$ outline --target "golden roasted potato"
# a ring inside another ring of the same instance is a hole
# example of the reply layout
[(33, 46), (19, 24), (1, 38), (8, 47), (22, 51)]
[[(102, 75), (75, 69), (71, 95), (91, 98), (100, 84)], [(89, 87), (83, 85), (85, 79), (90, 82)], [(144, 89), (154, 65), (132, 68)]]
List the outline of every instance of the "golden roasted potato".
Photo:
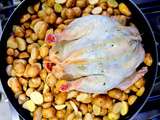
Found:
[(62, 104), (64, 104), (65, 100), (66, 102), (67, 97), (67, 93), (64, 93), (62, 92), (58, 94), (55, 96), (55, 103), (59, 105)]
[(43, 108), (42, 110), (42, 114), (44, 118), (52, 118), (56, 116), (56, 114), (55, 116), (56, 112), (54, 108), (52, 107), (48, 108)]
[(47, 92), (43, 94), (44, 102), (52, 102), (53, 101), (53, 97), (52, 93), (48, 92)]
[(42, 118), (42, 109), (43, 108), (40, 107), (36, 108), (36, 109), (33, 114), (33, 120), (41, 120)]

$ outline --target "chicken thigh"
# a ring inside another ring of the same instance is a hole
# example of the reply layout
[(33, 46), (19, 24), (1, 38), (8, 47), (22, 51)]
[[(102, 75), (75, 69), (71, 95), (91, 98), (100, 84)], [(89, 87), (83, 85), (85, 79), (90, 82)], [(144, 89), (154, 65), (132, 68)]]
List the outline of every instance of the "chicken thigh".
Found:
[(68, 25), (68, 26), (62, 33), (58, 34), (51, 34), (46, 36), (46, 41), (54, 44), (50, 52), (49, 57), (49, 61), (55, 63), (51, 70), (54, 75), (58, 78), (62, 78), (65, 76), (70, 76), (70, 80), (61, 87), (61, 91), (76, 90), (89, 93), (105, 93), (109, 90), (113, 88), (119, 88), (123, 90), (127, 88), (143, 76), (147, 71), (146, 67), (141, 68), (139, 71), (136, 71), (137, 67), (143, 62), (144, 58), (145, 52), (141, 43), (142, 40), (137, 28), (134, 26), (123, 26), (117, 21), (112, 18), (106, 16), (94, 15), (82, 17), (76, 19)]

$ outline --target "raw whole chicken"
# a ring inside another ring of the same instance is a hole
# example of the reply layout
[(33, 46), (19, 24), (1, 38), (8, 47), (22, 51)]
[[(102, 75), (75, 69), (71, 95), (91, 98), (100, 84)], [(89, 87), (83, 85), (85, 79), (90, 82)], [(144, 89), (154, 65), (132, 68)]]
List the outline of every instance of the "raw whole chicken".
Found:
[(44, 63), (46, 67), (51, 66), (51, 71), (56, 77), (61, 78), (68, 76), (70, 80), (65, 83), (60, 87), (61, 91), (65, 91), (76, 90), (89, 93), (105, 93), (109, 90), (113, 88), (119, 88), (123, 90), (127, 88), (140, 78), (144, 76), (147, 71), (147, 67), (144, 67), (137, 71), (136, 70), (139, 65), (143, 62), (144, 58), (145, 52), (141, 43), (142, 40), (140, 34), (135, 26), (123, 26), (116, 20), (112, 18), (105, 16), (95, 15), (87, 16), (75, 19), (74, 21), (70, 23), (62, 33), (56, 34), (50, 34), (46, 36), (46, 42), (54, 44), (50, 51), (49, 58)]

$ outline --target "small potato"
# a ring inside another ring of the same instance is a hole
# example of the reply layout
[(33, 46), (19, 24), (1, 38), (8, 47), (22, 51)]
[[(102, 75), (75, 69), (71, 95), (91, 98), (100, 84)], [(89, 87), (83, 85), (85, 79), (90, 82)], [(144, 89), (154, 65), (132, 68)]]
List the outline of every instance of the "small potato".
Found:
[(43, 81), (45, 81), (45, 80), (47, 76), (47, 71), (44, 69), (43, 68), (40, 72), (40, 76)]
[(119, 11), (123, 14), (127, 16), (131, 16), (131, 12), (127, 6), (123, 3), (120, 3), (119, 6)]
[(84, 104), (82, 103), (79, 108), (81, 111), (84, 116), (88, 111), (88, 107), (87, 104)]
[(44, 118), (51, 118), (55, 117), (56, 112), (54, 108), (52, 107), (48, 108), (42, 110), (42, 114)]
[(34, 64), (32, 65), (28, 68), (27, 75), (29, 77), (35, 77), (39, 74), (41, 69), (38, 65)]
[(33, 47), (31, 51), (31, 59), (33, 59), (34, 60), (38, 58), (40, 52), (38, 48), (37, 47)]
[(62, 19), (66, 19), (67, 17), (66, 16), (66, 12), (67, 8), (63, 8), (61, 12), (61, 15)]
[(12, 56), (14, 55), (14, 49), (10, 48), (8, 48), (7, 51), (7, 55)]
[(98, 106), (93, 104), (93, 114), (97, 116), (100, 115), (101, 108)]
[(76, 91), (70, 91), (69, 93), (68, 91), (67, 98), (68, 99), (76, 98), (78, 94), (78, 92)]
[(44, 82), (41, 82), (41, 84), (38, 88), (37, 91), (41, 92), (42, 90), (43, 92), (44, 86)]
[(15, 25), (13, 27), (13, 31), (15, 35), (15, 36), (19, 37), (23, 37), (24, 36), (24, 32), (25, 32), (23, 28), (19, 26)]
[(46, 6), (53, 7), (55, 3), (55, 0), (47, 0), (44, 2), (48, 5)]
[(44, 108), (50, 108), (52, 104), (53, 103), (49, 102), (47, 103), (43, 103), (42, 106)]
[(42, 118), (42, 109), (43, 108), (39, 107), (34, 111), (33, 118), (33, 120), (41, 120)]
[[(67, 25), (73, 21), (75, 19), (66, 19), (64, 22), (65, 25)], [(60, 30), (61, 30), (61, 29), (60, 28)]]
[(40, 2), (36, 3), (33, 7), (34, 11), (38, 12), (38, 11), (40, 7)]
[(50, 15), (54, 12), (52, 8), (48, 7), (44, 9), (44, 10), (47, 15)]
[(45, 42), (44, 40), (43, 40), (39, 40), (37, 41), (40, 46), (41, 46), (46, 43)]
[(23, 23), (27, 21), (31, 18), (31, 15), (27, 13), (28, 14), (24, 14), (20, 20), (20, 23)]
[(65, 110), (58, 110), (56, 113), (56, 117), (60, 119), (63, 119), (65, 116)]
[(30, 14), (34, 14), (35, 11), (34, 10), (32, 6), (29, 6), (27, 9), (27, 10)]
[(88, 111), (90, 114), (93, 110), (93, 108), (91, 104), (88, 104)]
[(46, 15), (46, 14), (44, 10), (40, 10), (39, 12), (38, 10), (38, 17), (42, 18), (43, 20), (44, 18)]
[(33, 48), (39, 48), (40, 47), (38, 43), (33, 43), (27, 46), (27, 52), (30, 53), (31, 53)]
[(11, 56), (7, 56), (6, 60), (8, 64), (12, 64), (13, 62), (13, 57)]
[(34, 88), (28, 88), (26, 91), (26, 95), (29, 97), (31, 93), (35, 91)]
[(98, 0), (88, 0), (89, 4), (94, 5), (95, 5), (100, 1)]
[(145, 90), (145, 87), (141, 87), (136, 93), (136, 95), (140, 97), (141, 96), (142, 96)]
[(76, 2), (76, 6), (81, 8), (85, 8), (87, 5), (87, 1), (85, 0), (77, 0)]
[(151, 66), (153, 62), (153, 61), (152, 57), (150, 53), (146, 53), (145, 57), (144, 62), (147, 66)]
[(108, 115), (109, 120), (118, 120), (120, 118), (120, 114), (115, 114), (117, 113), (110, 112)]
[(66, 102), (67, 97), (67, 93), (60, 93), (56, 95), (55, 98), (55, 103), (59, 105), (62, 104), (64, 104), (65, 100)]
[(66, 27), (66, 25), (65, 24), (62, 24), (58, 25), (58, 28), (61, 29), (65, 29)]
[(131, 91), (136, 92), (138, 91), (138, 88), (134, 85), (133, 85), (129, 87)]
[(102, 108), (100, 112), (101, 117), (102, 116), (105, 116), (107, 114), (108, 110), (103, 108)]
[(61, 85), (65, 84), (66, 82), (66, 80), (59, 80), (57, 81), (55, 87), (56, 85), (56, 90), (60, 90)]
[[(28, 22), (24, 22), (26, 23), (23, 23), (24, 28), (29, 29), (30, 25), (30, 23)], [(32, 20), (32, 17), (31, 18)]]
[(33, 43), (34, 41), (29, 37), (30, 38), (26, 38), (26, 42), (29, 44)]
[(31, 78), (29, 81), (29, 87), (34, 88), (38, 88), (41, 84), (41, 80), (38, 76), (37, 78)]
[(118, 9), (114, 9), (114, 11), (113, 9), (114, 15), (120, 15), (120, 11)]
[(64, 104), (60, 105), (55, 105), (56, 110), (61, 110), (65, 108), (67, 106)]
[(61, 13), (62, 9), (62, 6), (60, 4), (56, 3), (55, 5), (54, 3), (54, 9), (56, 13)]
[(123, 92), (122, 95), (121, 99), (119, 100), (123, 101), (128, 99), (128, 95), (127, 94)]
[(64, 20), (60, 17), (58, 17), (56, 21), (56, 25), (57, 23), (58, 25), (62, 23), (63, 21)]
[(73, 9), (69, 8), (67, 9), (66, 10), (66, 14), (67, 18), (71, 19), (75, 17), (75, 13)]
[(32, 20), (30, 26), (30, 28), (34, 30), (34, 27), (37, 22), (41, 21), (41, 19), (39, 18), (35, 18), (37, 19)]
[(52, 102), (53, 101), (53, 97), (52, 93), (48, 92), (47, 92), (43, 94), (44, 102)]
[(40, 54), (42, 58), (46, 57), (49, 53), (49, 47), (48, 49), (47, 45), (43, 44), (45, 45), (42, 45), (39, 49)]
[(106, 2), (103, 2), (102, 4), (101, 2), (99, 6), (104, 10), (107, 10), (108, 6)]
[(56, 3), (62, 4), (66, 3), (67, 0), (55, 0)]
[(24, 78), (21, 77), (18, 79), (21, 85), (27, 85), (28, 84), (28, 80)]
[(122, 108), (122, 102), (118, 102), (114, 104), (112, 110), (112, 112), (117, 114), (118, 112), (119, 114)]
[(76, 114), (72, 113), (68, 115), (66, 120), (74, 120), (75, 115)]
[(27, 29), (25, 32), (25, 36), (26, 38), (31, 36), (32, 32), (32, 30), (31, 29)]
[(76, 2), (76, 0), (67, 0), (66, 3), (66, 7), (69, 8), (74, 7)]
[(50, 24), (54, 24), (56, 21), (57, 17), (55, 13), (52, 13), (49, 17), (49, 22)]
[(138, 97), (136, 95), (132, 95), (130, 96), (129, 96), (128, 100), (128, 104), (131, 105), (133, 105), (137, 99)]
[(20, 60), (21, 59), (24, 59), (29, 57), (29, 54), (26, 52), (21, 52), (19, 55)]
[(82, 12), (80, 8), (81, 7), (74, 7), (73, 10), (75, 14), (76, 17), (79, 17), (80, 16)]
[(121, 110), (120, 112), (122, 116), (126, 115), (128, 112), (128, 103), (124, 101), (120, 102), (122, 103)]
[(135, 85), (138, 89), (139, 88), (143, 87), (145, 83), (144, 78), (139, 79), (138, 81), (136, 81)]
[(110, 15), (114, 14), (113, 13), (113, 8), (109, 7), (107, 10), (107, 11), (109, 14)]
[(21, 104), (22, 104), (28, 100), (28, 96), (27, 98), (26, 94), (22, 93), (24, 94), (20, 94), (18, 98), (18, 103)]
[(122, 96), (122, 91), (118, 89), (113, 89), (109, 91), (108, 94), (111, 98), (117, 99), (120, 100)]
[(29, 100), (25, 102), (22, 107), (25, 109), (29, 110), (30, 112), (34, 112), (36, 108), (36, 107), (32, 100)]
[(118, 7), (118, 2), (115, 0), (107, 0), (108, 6), (111, 7), (115, 8)]
[(50, 89), (48, 85), (45, 83), (44, 85), (43, 94), (45, 94), (45, 93), (49, 92)]
[(83, 13), (88, 13), (89, 14), (92, 10), (94, 7), (95, 6), (90, 5), (86, 7), (83, 11)]
[(85, 113), (84, 120), (93, 120), (93, 115), (89, 113), (87, 113), (86, 115)]
[(12, 76), (11, 75), (13, 67), (12, 65), (7, 65), (6, 70), (8, 76)]
[(18, 49), (21, 51), (27, 50), (26, 49), (26, 44), (25, 40), (19, 37), (16, 37), (16, 40), (18, 45)]
[(10, 36), (8, 40), (7, 41), (7, 47), (10, 48), (14, 49), (18, 48), (18, 44), (14, 36)]
[(35, 91), (31, 93), (30, 96), (30, 97), (34, 104), (41, 105), (42, 104), (44, 100), (43, 101), (43, 97), (41, 93), (37, 91)]
[(55, 77), (52, 73), (49, 73), (47, 76), (46, 81), (47, 85), (52, 88), (53, 86), (54, 88), (54, 84), (55, 85), (57, 81)]
[(35, 41), (39, 38), (38, 37), (36, 33), (32, 33), (31, 36), (30, 36), (33, 41)]
[(96, 7), (92, 10), (92, 14), (97, 15), (101, 13), (102, 12), (102, 8), (99, 6), (97, 7)]
[(38, 21), (34, 26), (34, 30), (37, 35), (39, 39), (44, 39), (48, 26), (49, 25), (45, 22), (43, 21)]
[(102, 95), (100, 95), (96, 96), (94, 99), (93, 97), (92, 104), (94, 104), (98, 106), (106, 109), (107, 108), (111, 108), (112, 106), (112, 101), (110, 97)]
[(66, 116), (71, 113), (73, 112), (73, 108), (70, 103), (71, 102), (67, 102), (65, 103), (67, 107), (66, 110)]
[(78, 112), (78, 108), (76, 104), (74, 103), (76, 102), (70, 101), (69, 102), (73, 109), (76, 115)]
[(25, 66), (27, 65), (23, 64), (25, 63), (19, 62), (14, 61), (13, 66), (14, 71), (15, 70), (17, 76), (20, 76), (18, 77), (22, 76), (25, 71)]
[(90, 103), (92, 99), (91, 100), (91, 95), (86, 93), (80, 93), (76, 98), (76, 100), (81, 102), (84, 103)]

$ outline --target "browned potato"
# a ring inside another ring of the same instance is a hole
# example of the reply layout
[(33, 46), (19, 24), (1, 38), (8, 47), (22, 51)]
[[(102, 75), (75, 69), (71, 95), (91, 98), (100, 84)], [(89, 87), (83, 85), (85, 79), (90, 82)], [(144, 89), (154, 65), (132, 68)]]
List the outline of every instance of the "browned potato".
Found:
[(13, 56), (14, 54), (14, 49), (10, 48), (8, 48), (7, 51), (7, 55)]
[(75, 17), (75, 13), (73, 9), (69, 8), (65, 10), (67, 11), (65, 12), (67, 17), (67, 18), (71, 19)]
[(56, 113), (56, 117), (62, 119), (65, 117), (65, 110), (58, 110)]
[(43, 94), (44, 102), (52, 102), (53, 101), (53, 97), (52, 93), (48, 92)]
[(18, 48), (18, 44), (14, 36), (13, 35), (9, 37), (7, 41), (7, 47), (10, 48), (14, 49)]
[(137, 82), (136, 80), (135, 86), (138, 88), (140, 88), (144, 86), (145, 85), (145, 81), (144, 78), (139, 79)]
[(27, 72), (27, 76), (30, 77), (35, 77), (39, 74), (41, 69), (38, 65), (34, 64), (30, 66), (29, 65)]
[(79, 110), (80, 109), (83, 115), (84, 115), (88, 112), (88, 108), (87, 104), (82, 104), (84, 103), (80, 104)]
[(77, 0), (76, 2), (76, 6), (82, 8), (86, 7), (87, 5), (87, 1), (85, 0)]
[(46, 78), (46, 83), (49, 87), (53, 88), (51, 87), (55, 87), (53, 86), (55, 85), (57, 81), (55, 77), (52, 73), (49, 73), (47, 77)]
[(11, 88), (14, 93), (18, 93), (18, 92), (22, 91), (22, 87), (19, 82), (17, 78), (16, 77), (12, 77), (8, 79), (7, 83), (10, 88)]
[(74, 7), (73, 10), (75, 14), (76, 17), (79, 17), (80, 16), (82, 12), (80, 7)]
[(109, 91), (108, 94), (111, 98), (117, 99), (120, 100), (122, 96), (122, 91), (118, 89), (113, 89)]
[(104, 10), (107, 10), (108, 6), (106, 2), (102, 2), (102, 4), (101, 2), (99, 6)]
[(11, 56), (7, 56), (6, 60), (8, 64), (12, 64), (13, 62), (13, 57)]
[(37, 35), (39, 39), (44, 39), (48, 26), (48, 24), (47, 23), (43, 21), (41, 21), (37, 22), (34, 26), (34, 30)]
[(31, 78), (29, 81), (29, 87), (34, 88), (38, 88), (41, 84), (41, 80), (38, 76), (37, 78)]
[(23, 23), (27, 21), (31, 18), (31, 15), (27, 13), (28, 14), (23, 15), (21, 19), (20, 20), (21, 23)]
[(47, 103), (43, 103), (42, 106), (44, 108), (50, 108), (52, 104), (53, 103), (49, 102)]
[(42, 114), (44, 118), (51, 118), (55, 117), (56, 112), (54, 108), (52, 107), (48, 108), (45, 109), (44, 107), (42, 110)]
[(33, 7), (34, 11), (38, 12), (38, 11), (40, 7), (40, 2), (36, 3)]
[(107, 11), (109, 14), (110, 15), (114, 14), (113, 13), (113, 8), (109, 7), (108, 9), (107, 7)]
[(67, 0), (66, 3), (66, 7), (69, 8), (74, 7), (76, 2), (76, 0)]
[(14, 49), (14, 57), (18, 57), (19, 53), (20, 52), (16, 49), (15, 51)]
[(27, 9), (27, 10), (30, 14), (34, 14), (35, 11), (34, 10), (32, 6), (29, 6)]
[(33, 120), (41, 120), (42, 118), (42, 109), (43, 108), (39, 107), (34, 111), (33, 118)]
[(13, 27), (13, 31), (15, 35), (15, 36), (19, 37), (23, 37), (24, 36), (24, 32), (25, 32), (23, 28), (19, 26), (15, 25)]
[(110, 97), (103, 95), (99, 95), (95, 97), (94, 96), (92, 103), (93, 104), (94, 104), (100, 107), (105, 108), (111, 108), (112, 106), (112, 99)]
[(26, 52), (21, 52), (19, 55), (20, 60), (21, 59), (24, 59), (29, 57), (29, 54)]
[(124, 3), (120, 3), (119, 6), (119, 11), (123, 14), (127, 16), (130, 16), (131, 15), (131, 11), (129, 9)]
[(64, 93), (62, 92), (58, 94), (55, 96), (55, 103), (59, 105), (60, 104), (62, 104), (66, 101), (67, 97), (67, 93)]
[(128, 100), (128, 104), (131, 105), (133, 105), (137, 99), (138, 97), (136, 95), (132, 95), (130, 96), (129, 96)]
[(21, 77), (18, 79), (21, 85), (27, 85), (28, 84), (28, 80), (24, 78)]
[(18, 102), (19, 104), (23, 104), (25, 102), (29, 99), (26, 95), (27, 94), (22, 93), (24, 94), (20, 94), (18, 98)]
[(153, 61), (152, 57), (150, 53), (146, 53), (145, 57), (144, 62), (147, 66), (151, 66), (153, 62)]
[(66, 16), (66, 12), (67, 8), (63, 8), (61, 12), (61, 17), (64, 19), (68, 18)]
[(84, 93), (80, 93), (76, 98), (77, 101), (84, 103), (91, 103), (92, 99), (90, 94)]

